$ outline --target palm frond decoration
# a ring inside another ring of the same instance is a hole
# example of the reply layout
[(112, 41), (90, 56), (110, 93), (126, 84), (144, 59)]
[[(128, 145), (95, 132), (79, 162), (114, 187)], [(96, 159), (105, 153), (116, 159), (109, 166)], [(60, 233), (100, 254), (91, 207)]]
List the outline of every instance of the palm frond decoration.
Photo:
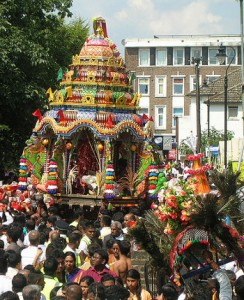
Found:
[(214, 170), (212, 171), (211, 172), (211, 177), (215, 185), (220, 192), (223, 198), (228, 200), (229, 197), (236, 194), (237, 188), (238, 188), (237, 183), (238, 178), (240, 174), (240, 172), (233, 173), (233, 172), (229, 170), (222, 172), (217, 171), (219, 170)]
[(238, 179), (240, 172), (233, 173), (232, 171), (225, 171), (221, 173), (216, 170), (211, 172), (211, 175), (213, 182), (219, 191), (220, 193), (220, 197), (218, 202), (219, 204), (219, 209), (225, 216), (229, 215), (236, 229), (240, 232), (244, 232), (244, 222), (242, 221), (243, 217), (243, 214), (241, 210), (241, 202), (244, 200), (238, 196), (237, 191), (239, 187), (238, 184)]
[(244, 250), (239, 247), (238, 242), (238, 237), (233, 230), (229, 227), (225, 225), (224, 220), (226, 215), (225, 213), (225, 209), (222, 209), (222, 205), (219, 195), (209, 193), (203, 198), (198, 196), (195, 203), (194, 212), (191, 214), (190, 223), (194, 228), (199, 228), (203, 229), (208, 232), (211, 241), (215, 241), (220, 240), (227, 248), (229, 252), (234, 254), (238, 258), (240, 259), (240, 263), (244, 264), (242, 260), (244, 256)]
[(152, 259), (152, 264), (157, 267), (161, 268), (166, 266), (167, 265), (165, 261), (166, 259), (164, 255), (160, 250), (156, 242), (154, 237), (151, 232), (148, 231), (145, 225), (145, 220), (143, 219), (139, 219), (135, 226), (129, 229), (129, 230), (128, 234), (134, 239), (137, 244), (149, 254)]
[(137, 182), (138, 182), (139, 174), (132, 171), (132, 168), (128, 167), (126, 170), (126, 175), (120, 178), (117, 182), (121, 191), (126, 190), (128, 190), (130, 194), (130, 196), (134, 196), (135, 191)]
[(158, 218), (154, 213), (152, 210), (148, 210), (145, 214), (145, 221), (144, 223), (147, 230), (147, 231), (151, 233), (156, 241), (160, 251), (166, 256), (170, 253), (172, 242), (173, 244), (173, 236), (164, 234), (165, 224), (164, 222), (158, 220)]

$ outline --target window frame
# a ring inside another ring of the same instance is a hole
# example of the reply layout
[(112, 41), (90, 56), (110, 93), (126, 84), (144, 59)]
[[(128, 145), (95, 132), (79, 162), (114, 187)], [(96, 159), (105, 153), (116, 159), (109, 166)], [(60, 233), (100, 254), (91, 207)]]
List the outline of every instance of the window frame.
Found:
[[(142, 67), (150, 66), (150, 48), (139, 48), (138, 57), (138, 66), (144, 66)], [(147, 54), (147, 62), (146, 64), (142, 64), (141, 61), (141, 54), (142, 52), (146, 52)]]
[[(141, 96), (149, 96), (150, 94), (150, 77), (146, 76), (138, 76), (138, 93), (141, 94), (143, 95)], [(148, 80), (148, 89), (147, 93), (142, 93), (140, 90), (140, 80)]]
[[(235, 47), (230, 47), (226, 46), (226, 53), (227, 57), (225, 62), (227, 66), (228, 65), (231, 63), (231, 65), (237, 65), (237, 48)], [(231, 62), (232, 58), (233, 58), (233, 56), (229, 56), (231, 55), (227, 53), (234, 50), (231, 48), (234, 48), (235, 52), (235, 59), (234, 57), (233, 62)]]
[[(166, 124), (167, 116), (166, 105), (155, 105), (155, 129), (159, 129), (164, 130), (166, 129)], [(159, 116), (162, 115), (163, 115), (163, 125), (160, 126), (159, 123), (160, 123), (159, 120)], [(159, 109), (162, 108), (163, 108), (163, 113), (161, 114), (159, 114)]]
[[(202, 47), (191, 47), (191, 56), (189, 57), (194, 58), (202, 58)], [(194, 49), (195, 51), (199, 50), (200, 52), (199, 56), (194, 55)], [(200, 60), (199, 65), (202, 65), (202, 60)]]
[[(234, 119), (238, 118), (238, 106), (236, 105), (229, 105), (228, 108), (228, 119)], [(230, 116), (230, 114), (231, 108), (233, 112), (234, 110), (233, 109), (237, 110), (236, 111), (236, 115), (234, 116)]]
[[(190, 75), (190, 88), (189, 86), (190, 90), (191, 91), (195, 91), (196, 89), (196, 87), (193, 87), (197, 84), (195, 83), (194, 82), (194, 78), (196, 81), (196, 75)], [(202, 75), (200, 75), (199, 78), (199, 84), (201, 87), (202, 83)]]
[[(173, 65), (176, 66), (183, 66), (185, 63), (185, 51), (184, 47), (175, 47), (173, 50)], [(178, 50), (182, 50), (183, 53), (182, 54), (182, 63), (178, 63), (178, 59), (181, 59), (181, 57), (178, 57), (178, 55), (176, 55)]]
[[(155, 95), (156, 99), (158, 97), (167, 97), (167, 76), (165, 75), (155, 75)], [(161, 79), (163, 79), (163, 93), (159, 93), (159, 84), (160, 86), (159, 81)]]
[[(184, 96), (184, 89), (185, 77), (181, 76), (176, 76), (172, 77), (172, 92), (173, 96)], [(182, 87), (182, 93), (175, 93), (175, 83), (174, 81), (178, 79), (178, 80), (181, 79), (183, 80)]]
[[(217, 57), (216, 56), (217, 52), (218, 54), (218, 48), (216, 47), (209, 47), (208, 50), (208, 65), (214, 66), (219, 65), (220, 65), (220, 64)], [(216, 52), (214, 58), (215, 56), (216, 63), (210, 63), (210, 51), (213, 50)]]
[[(155, 54), (156, 58), (156, 66), (166, 66), (167, 64), (167, 48), (156, 48), (156, 56)], [(164, 51), (166, 53), (165, 58), (165, 62), (162, 64), (158, 63), (158, 55), (157, 55), (159, 51)]]

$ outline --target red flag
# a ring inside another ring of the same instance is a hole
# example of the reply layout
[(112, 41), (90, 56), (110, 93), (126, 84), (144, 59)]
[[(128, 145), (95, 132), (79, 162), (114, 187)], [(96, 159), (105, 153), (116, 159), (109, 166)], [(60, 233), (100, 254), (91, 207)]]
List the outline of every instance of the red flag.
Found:
[(142, 115), (142, 120), (148, 121), (146, 120), (148, 120), (148, 116), (145, 114)]
[(33, 116), (38, 117), (39, 123), (42, 119), (42, 115), (40, 109), (37, 109), (36, 111), (32, 113)]
[(152, 121), (153, 123), (153, 120), (152, 115), (148, 120), (148, 121)]
[(113, 123), (111, 115), (109, 115), (108, 118), (107, 122), (108, 126), (108, 128), (112, 128), (113, 127)]
[(65, 120), (65, 118), (62, 110), (60, 109), (58, 112), (58, 114), (60, 118), (60, 122), (66, 121)]

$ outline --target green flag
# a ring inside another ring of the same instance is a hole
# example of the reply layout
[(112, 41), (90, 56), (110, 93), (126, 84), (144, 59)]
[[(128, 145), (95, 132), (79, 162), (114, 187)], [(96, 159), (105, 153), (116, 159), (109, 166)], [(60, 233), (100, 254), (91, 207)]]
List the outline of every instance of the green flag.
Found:
[(63, 71), (61, 67), (58, 71), (57, 80), (58, 81), (62, 80), (63, 78)]
[(74, 67), (74, 75), (73, 75), (75, 79), (78, 78), (78, 72), (76, 67)]

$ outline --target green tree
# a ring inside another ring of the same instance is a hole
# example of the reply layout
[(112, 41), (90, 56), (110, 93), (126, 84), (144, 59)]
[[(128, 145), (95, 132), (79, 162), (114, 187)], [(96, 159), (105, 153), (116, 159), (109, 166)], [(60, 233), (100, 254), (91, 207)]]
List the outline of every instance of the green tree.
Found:
[(72, 16), (70, 9), (73, 0), (3, 0), (0, 5), (0, 153), (2, 154), (0, 160), (0, 170), (17, 168), (19, 157), (23, 149), (26, 140), (30, 135), (36, 119), (31, 114), (38, 108), (43, 112), (47, 104), (46, 89), (51, 86), (54, 88), (57, 86), (57, 73), (60, 67), (67, 67), (71, 62), (72, 55), (78, 54), (88, 34), (89, 29), (87, 24), (81, 18), (68, 23), (64, 21)]

